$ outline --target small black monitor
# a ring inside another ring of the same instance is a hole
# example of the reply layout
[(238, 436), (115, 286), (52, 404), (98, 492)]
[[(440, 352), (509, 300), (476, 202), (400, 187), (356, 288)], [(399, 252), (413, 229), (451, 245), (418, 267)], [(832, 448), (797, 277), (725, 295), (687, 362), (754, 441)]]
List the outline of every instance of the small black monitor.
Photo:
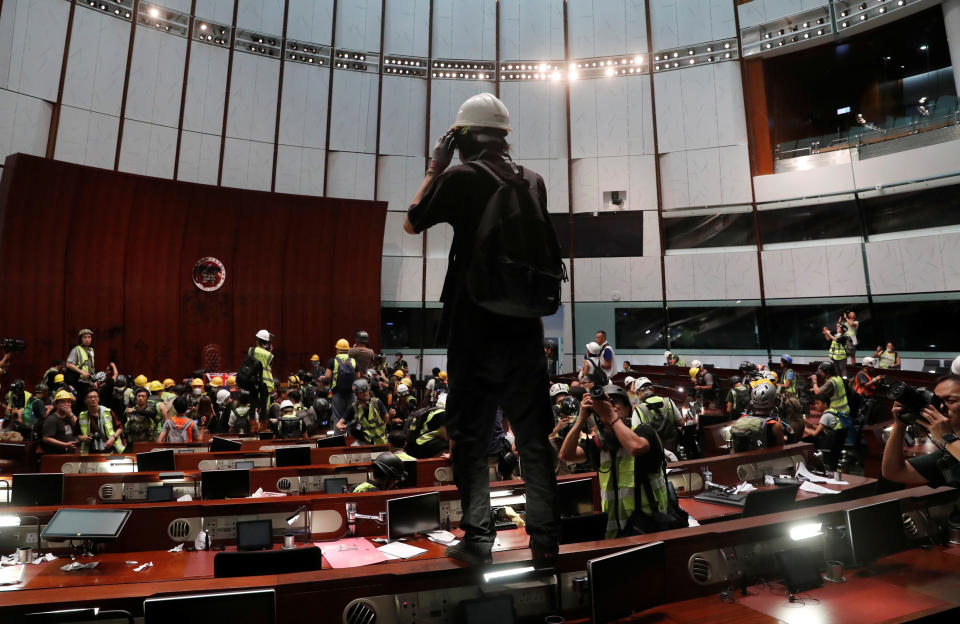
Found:
[(460, 614), (458, 621), (464, 624), (488, 624), (492, 623), (503, 624), (515, 624), (516, 618), (513, 595), (507, 594), (462, 601), (459, 606)]
[(242, 442), (219, 437), (214, 437), (210, 443), (210, 452), (239, 451), (242, 447)]
[(136, 454), (137, 468), (137, 472), (151, 472), (172, 471), (176, 470), (174, 454), (174, 449), (161, 449)]
[(594, 512), (593, 485), (593, 478), (587, 478), (568, 481), (558, 482), (556, 500), (560, 516), (567, 517), (591, 514)]
[(438, 492), (427, 493), (387, 500), (387, 540), (392, 541), (404, 537), (440, 529), (439, 496)]
[(147, 502), (168, 502), (174, 500), (173, 486), (169, 485), (162, 485), (158, 486), (147, 486)]
[(202, 499), (247, 498), (250, 494), (250, 470), (226, 470), (204, 471), (201, 474), (201, 491)]
[(608, 515), (604, 512), (584, 515), (570, 516), (562, 516), (560, 520), (561, 535), (560, 544), (566, 544), (605, 540)]
[(824, 585), (819, 568), (824, 561), (822, 550), (815, 548), (793, 548), (788, 550), (778, 551), (776, 557), (789, 593), (794, 594), (800, 593)]
[(795, 506), (797, 493), (799, 485), (788, 485), (771, 489), (752, 490), (748, 493), (744, 501), (743, 512), (744, 517), (756, 516), (789, 510)]
[(239, 460), (234, 463), (235, 469), (242, 470), (253, 470), (255, 463), (253, 460)]
[(29, 473), (27, 474), (13, 474), (12, 479), (12, 486), (11, 503), (15, 506), (54, 506), (62, 504), (63, 500), (64, 477), (63, 473)]
[(343, 447), (347, 446), (346, 435), (335, 435), (317, 439), (316, 444), (317, 448), (322, 448)]
[(272, 524), (270, 520), (254, 520), (248, 521), (236, 522), (236, 537), (237, 549), (241, 551), (264, 550), (272, 549)]
[(899, 501), (893, 500), (847, 510), (845, 514), (853, 564), (858, 565), (868, 564), (878, 558), (898, 552), (906, 548), (906, 541)]
[(179, 596), (146, 599), (143, 604), (144, 624), (165, 624), (184, 621), (184, 616), (188, 614), (190, 622), (202, 622), (223, 621), (232, 624), (276, 624), (276, 605), (275, 590), (271, 589)]
[(69, 509), (61, 508), (53, 517), (43, 530), (41, 534), (42, 539), (50, 541), (83, 540), (108, 541), (117, 539), (130, 516), (132, 510), (124, 509)]
[(311, 464), (311, 447), (293, 446), (291, 447), (277, 447), (275, 451), (276, 467), (303, 466), (307, 466)]
[(608, 622), (655, 606), (664, 602), (666, 570), (665, 542), (659, 541), (587, 561), (587, 567), (591, 599), (592, 622)]
[(329, 477), (324, 479), (323, 483), (324, 485), (324, 490), (326, 494), (336, 494), (343, 493), (347, 487), (348, 483), (347, 478), (335, 477)]

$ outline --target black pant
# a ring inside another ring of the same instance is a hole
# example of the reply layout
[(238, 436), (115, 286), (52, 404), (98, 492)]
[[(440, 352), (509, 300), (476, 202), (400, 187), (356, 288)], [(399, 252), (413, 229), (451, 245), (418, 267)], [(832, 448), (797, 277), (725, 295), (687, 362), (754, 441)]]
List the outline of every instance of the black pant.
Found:
[(555, 551), (559, 536), (559, 518), (555, 506), (556, 486), (553, 456), (547, 439), (553, 427), (553, 416), (548, 391), (548, 379), (543, 344), (543, 329), (539, 320), (510, 320), (503, 322), (504, 317), (472, 313), (470, 322), (462, 318), (454, 321), (448, 353), (449, 394), (446, 408), (448, 433), (453, 441), (452, 460), (455, 482), (460, 493), (463, 515), (460, 526), (465, 532), (464, 540), (490, 548), (496, 535), (490, 516), (488, 461), (487, 452), (497, 408), (501, 407), (515, 434), (523, 477), (526, 483), (526, 529), (532, 545), (544, 551)]

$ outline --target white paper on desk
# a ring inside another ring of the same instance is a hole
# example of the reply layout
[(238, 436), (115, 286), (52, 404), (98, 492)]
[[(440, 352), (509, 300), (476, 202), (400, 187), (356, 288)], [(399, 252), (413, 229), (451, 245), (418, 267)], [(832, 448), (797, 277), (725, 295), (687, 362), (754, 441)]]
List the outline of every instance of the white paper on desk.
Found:
[(91, 569), (96, 568), (100, 563), (95, 561), (94, 562), (82, 563), (74, 561), (65, 565), (60, 568), (63, 571), (68, 572), (81, 569)]
[(430, 541), (446, 545), (452, 545), (458, 541), (452, 533), (444, 530), (438, 530), (427, 533), (427, 536)]
[(146, 569), (154, 566), (153, 562), (152, 561), (140, 565), (135, 568), (134, 567), (134, 572), (140, 572)]
[(427, 550), (409, 545), (401, 542), (392, 542), (377, 548), (380, 552), (389, 557), (396, 558), (407, 559), (418, 555), (427, 552)]
[(0, 585), (11, 585), (21, 583), (26, 566), (24, 565), (14, 565), (12, 566), (8, 566), (0, 570)]
[(185, 502), (192, 501), (193, 499), (191, 494), (187, 493), (185, 493), (185, 494), (178, 498), (177, 499), (178, 502)]
[(848, 482), (820, 476), (810, 472), (803, 462), (800, 462), (797, 467), (796, 473), (797, 479), (803, 479), (815, 483), (824, 483), (838, 485), (848, 485)]
[(799, 489), (807, 492), (819, 494), (839, 494), (839, 491), (829, 489), (820, 485), (807, 481), (803, 481), (800, 486)]
[(688, 515), (688, 527), (695, 527), (700, 526), (700, 523), (691, 516)]
[(743, 482), (734, 488), (734, 493), (738, 494), (752, 491), (757, 489), (754, 486), (747, 482)]
[(51, 553), (48, 553), (44, 555), (34, 559), (33, 564), (38, 564), (55, 560), (57, 557)]

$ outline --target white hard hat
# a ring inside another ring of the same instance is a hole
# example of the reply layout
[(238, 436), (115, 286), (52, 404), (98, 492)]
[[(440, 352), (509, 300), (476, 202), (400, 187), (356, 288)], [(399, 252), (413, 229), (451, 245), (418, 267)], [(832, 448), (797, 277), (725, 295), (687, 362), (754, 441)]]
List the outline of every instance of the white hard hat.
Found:
[(569, 385), (562, 383), (554, 383), (550, 388), (549, 394), (551, 398), (552, 398), (559, 394), (564, 393), (569, 393)]
[(664, 358), (669, 358), (672, 354), (672, 352), (668, 350), (664, 352)]
[(216, 401), (218, 405), (222, 405), (230, 396), (230, 391), (223, 389), (217, 392)]
[(447, 400), (447, 393), (442, 393), (437, 397), (437, 401), (436, 403), (437, 407), (445, 408), (445, 407)]
[(587, 353), (591, 355), (599, 355), (601, 351), (601, 347), (598, 343), (594, 342), (590, 342), (586, 344)]
[(699, 369), (702, 368), (702, 362), (699, 360), (693, 360), (691, 363), (691, 368), (695, 368)]
[(628, 376), (624, 378), (624, 386), (628, 388), (632, 385), (631, 384), (635, 381), (635, 378), (631, 376)]
[(401, 383), (397, 385), (396, 390), (398, 395), (402, 395), (407, 393), (409, 390), (407, 386), (406, 385)]
[(640, 377), (635, 380), (634, 385), (636, 389), (640, 389), (646, 386), (652, 386), (653, 384), (651, 380), (645, 377)]
[[(872, 367), (876, 366), (877, 362), (876, 358), (869, 356), (865, 356), (862, 361), (862, 366)], [(954, 365), (956, 366), (957, 362), (955, 360)]]
[(263, 341), (271, 341), (271, 335), (269, 331), (265, 329), (259, 330), (256, 335), (256, 338)]
[(502, 129), (510, 133), (511, 129), (508, 109), (501, 100), (491, 93), (480, 93), (469, 98), (462, 104), (457, 113), (455, 121), (450, 130), (465, 127), (480, 127)]
[(955, 374), (960, 375), (960, 356), (957, 356), (952, 363), (951, 368), (952, 373)]
[(280, 409), (283, 410), (290, 408), (290, 409), (294, 408), (294, 406), (293, 402), (288, 399), (285, 400), (280, 403)]

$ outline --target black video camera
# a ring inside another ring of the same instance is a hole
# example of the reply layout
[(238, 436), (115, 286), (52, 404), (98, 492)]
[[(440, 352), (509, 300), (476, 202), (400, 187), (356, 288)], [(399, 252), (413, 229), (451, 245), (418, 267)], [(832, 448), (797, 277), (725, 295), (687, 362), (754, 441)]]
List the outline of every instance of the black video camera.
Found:
[(885, 385), (886, 394), (888, 398), (899, 403), (903, 408), (897, 417), (908, 426), (916, 424), (922, 411), (928, 407), (932, 407), (942, 412), (946, 412), (941, 398), (926, 388), (914, 388), (897, 379), (887, 379)]
[(609, 379), (605, 372), (601, 369), (599, 365), (596, 365), (591, 373), (587, 377), (594, 385), (590, 388), (589, 393), (594, 400), (599, 400), (605, 398), (605, 392), (604, 388), (609, 384)]
[(4, 338), (0, 343), (0, 347), (4, 352), (11, 353), (24, 351), (26, 348), (26, 344), (24, 340), (12, 338)]

